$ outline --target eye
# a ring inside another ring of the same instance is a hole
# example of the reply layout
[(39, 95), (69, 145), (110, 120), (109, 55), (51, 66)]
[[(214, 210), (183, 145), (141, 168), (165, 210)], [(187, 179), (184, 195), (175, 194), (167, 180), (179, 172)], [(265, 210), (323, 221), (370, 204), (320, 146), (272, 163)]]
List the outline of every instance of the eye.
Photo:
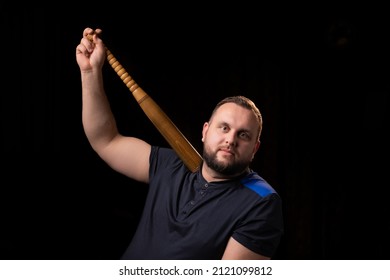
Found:
[(228, 132), (229, 130), (228, 126), (224, 125), (225, 126), (221, 126), (221, 130), (224, 132)]
[(247, 140), (251, 138), (250, 137), (248, 133), (246, 132), (240, 132), (239, 135), (240, 138), (243, 139)]

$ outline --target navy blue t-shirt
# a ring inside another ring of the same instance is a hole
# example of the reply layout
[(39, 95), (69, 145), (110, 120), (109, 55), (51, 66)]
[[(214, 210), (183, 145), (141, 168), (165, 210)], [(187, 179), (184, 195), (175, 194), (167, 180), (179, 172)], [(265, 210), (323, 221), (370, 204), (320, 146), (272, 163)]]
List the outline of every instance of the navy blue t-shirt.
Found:
[(255, 172), (251, 171), (233, 180), (214, 182), (207, 182), (202, 176), (200, 171), (190, 172), (172, 149), (157, 147), (153, 146), (150, 158), (150, 183), (145, 205), (139, 225), (128, 248), (123, 255), (122, 259), (188, 259), (192, 260), (213, 259), (221, 259), (230, 236), (252, 251), (272, 258), (277, 248), (283, 231), (283, 224), (281, 198), (271, 186)]

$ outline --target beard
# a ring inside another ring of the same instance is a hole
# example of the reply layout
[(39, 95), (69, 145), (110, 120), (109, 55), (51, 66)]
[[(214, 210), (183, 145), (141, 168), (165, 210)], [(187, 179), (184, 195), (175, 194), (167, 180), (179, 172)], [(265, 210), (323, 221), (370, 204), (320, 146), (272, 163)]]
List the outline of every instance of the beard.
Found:
[(221, 162), (217, 157), (217, 152), (212, 152), (204, 146), (203, 153), (203, 160), (208, 166), (208, 167), (212, 169), (216, 172), (222, 175), (227, 176), (232, 176), (240, 174), (247, 169), (250, 163), (250, 161), (246, 160), (245, 162), (244, 160), (238, 161), (225, 162)]

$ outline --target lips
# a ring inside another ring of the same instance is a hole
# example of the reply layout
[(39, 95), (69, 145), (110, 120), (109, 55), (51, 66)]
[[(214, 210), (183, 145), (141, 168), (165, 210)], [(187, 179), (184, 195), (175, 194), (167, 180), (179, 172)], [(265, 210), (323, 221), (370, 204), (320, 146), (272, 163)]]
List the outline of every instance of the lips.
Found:
[(222, 152), (223, 155), (234, 155), (234, 154), (230, 149), (226, 148), (222, 148), (218, 151)]

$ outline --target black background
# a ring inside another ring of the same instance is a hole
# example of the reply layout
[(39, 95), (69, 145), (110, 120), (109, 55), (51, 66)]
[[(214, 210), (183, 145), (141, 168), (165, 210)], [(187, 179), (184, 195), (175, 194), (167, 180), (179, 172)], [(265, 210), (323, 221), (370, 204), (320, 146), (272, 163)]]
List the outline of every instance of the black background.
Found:
[[(385, 8), (372, 2), (361, 6), (354, 4), (280, 5), (270, 8), (259, 4), (251, 6), (224, 4), (213, 10), (209, 5), (162, 5), (152, 4), (141, 7), (130, 1), (126, 6), (108, 3), (100, 8), (89, 9), (88, 3), (52, 8), (0, 6), (2, 65), (1, 83), (2, 145), (1, 155), (0, 258), (5, 259), (119, 259), (130, 240), (139, 217), (147, 187), (114, 172), (97, 157), (86, 140), (81, 123), (81, 88), (79, 71), (75, 58), (75, 50), (85, 27), (101, 28), (106, 45), (135, 80), (162, 108), (197, 150), (201, 152), (201, 130), (216, 102), (226, 96), (241, 93), (253, 99), (262, 111), (264, 122), (261, 146), (252, 167), (281, 194), (284, 204), (286, 230), (275, 259), (389, 259), (390, 209), (388, 200), (389, 116), (389, 19)], [(107, 63), (104, 69), (105, 87), (122, 133), (140, 137), (153, 144), (168, 145), (141, 110), (129, 91)]]

